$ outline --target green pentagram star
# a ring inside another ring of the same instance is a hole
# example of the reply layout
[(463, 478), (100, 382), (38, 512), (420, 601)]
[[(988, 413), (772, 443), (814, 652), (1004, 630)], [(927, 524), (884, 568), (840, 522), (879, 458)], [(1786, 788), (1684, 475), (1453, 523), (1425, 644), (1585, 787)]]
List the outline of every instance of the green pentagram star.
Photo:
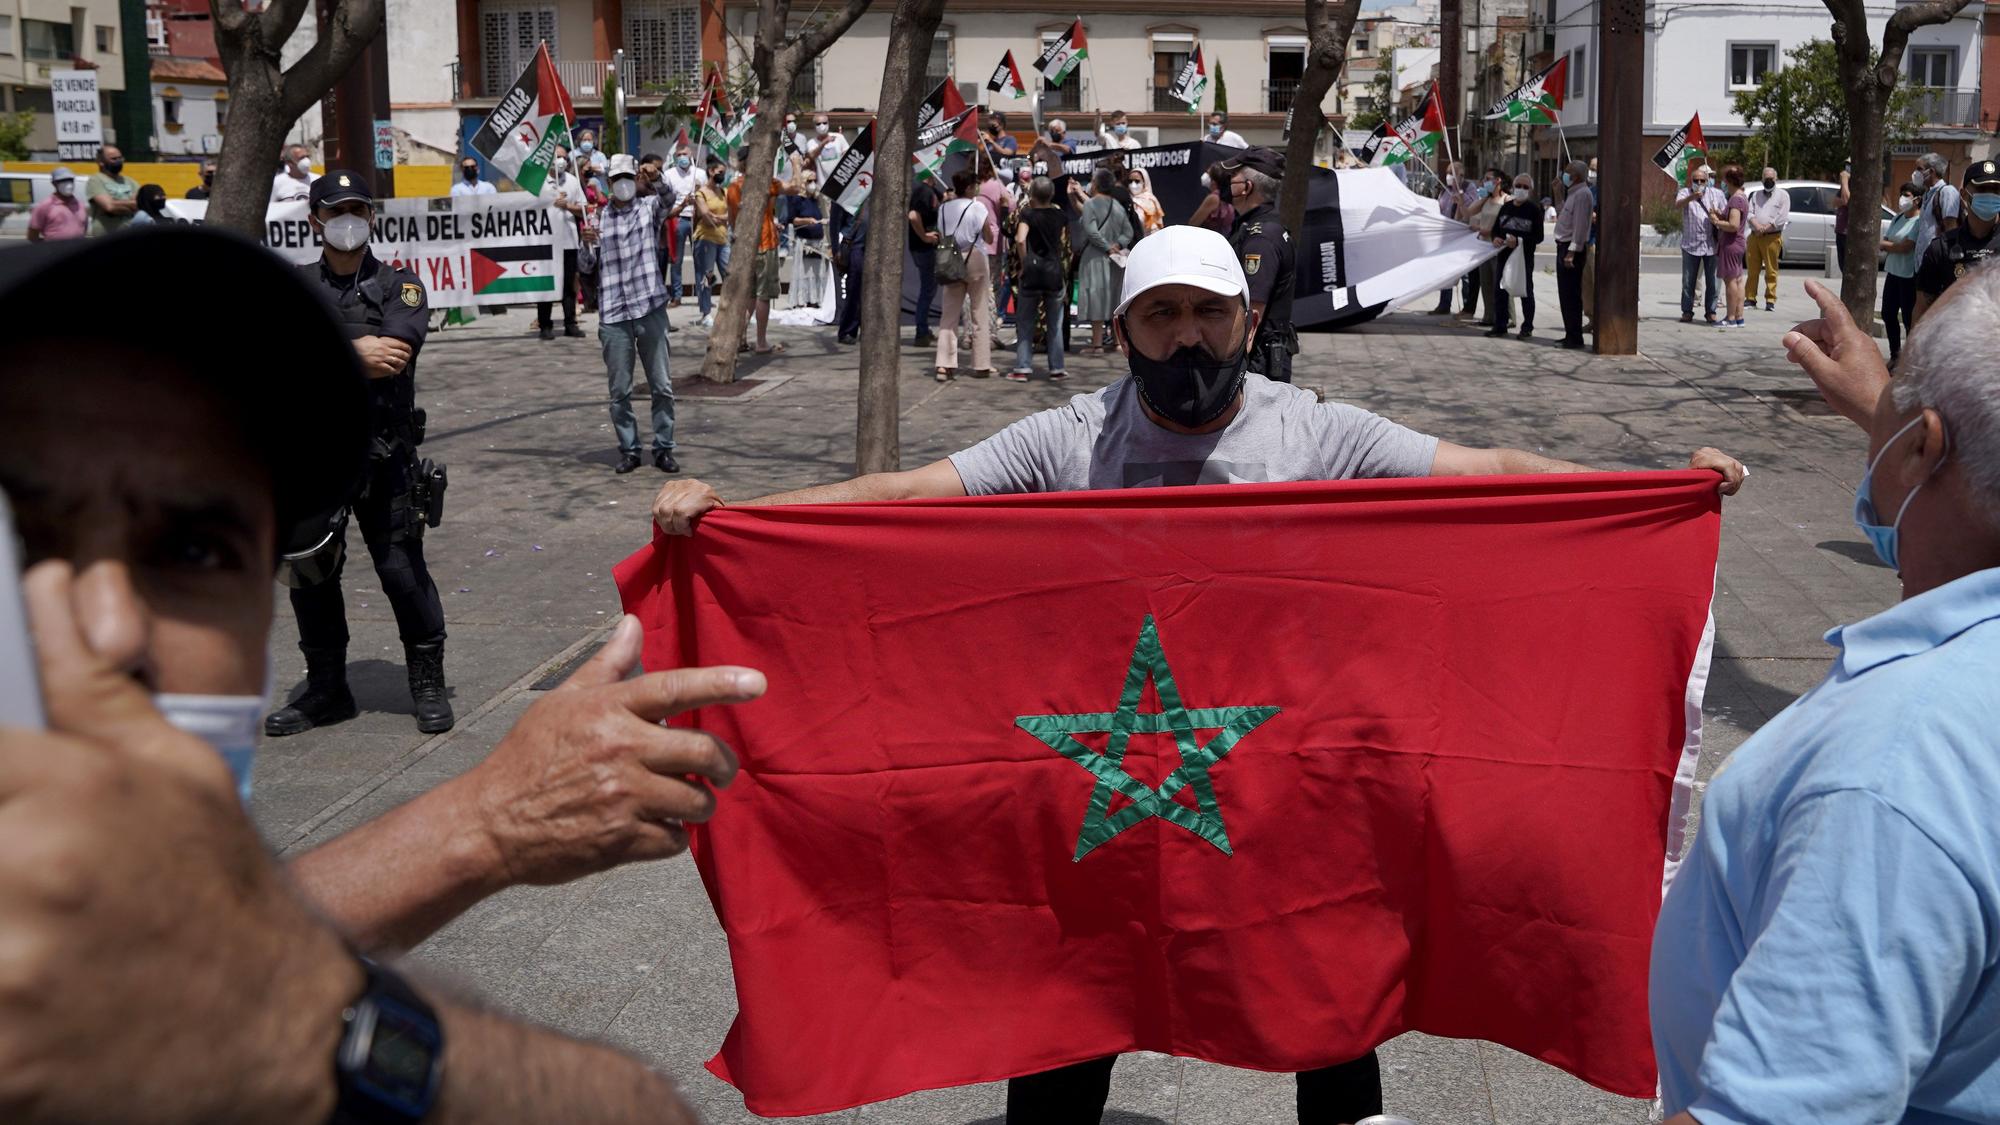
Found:
[[(1208, 772), (1245, 736), (1281, 710), (1274, 706), (1238, 706), (1187, 710), (1169, 668), (1153, 617), (1145, 616), (1116, 712), (1021, 716), (1014, 723), (1095, 776), (1096, 781), (1076, 844), (1075, 861), (1142, 821), (1156, 816), (1196, 834), (1226, 854), (1233, 854)], [(1182, 763), (1154, 790), (1124, 771), (1122, 763), (1132, 733), (1173, 733)], [(1154, 682), (1163, 711), (1142, 714), (1137, 709), (1148, 677)], [(1086, 732), (1110, 732), (1106, 752), (1097, 754), (1072, 736)], [(1192, 785), (1200, 811), (1175, 802), (1175, 794)], [(1114, 792), (1132, 802), (1113, 816), (1107, 812)], [(1196, 730), (1220, 729), (1206, 744), (1196, 746)]]

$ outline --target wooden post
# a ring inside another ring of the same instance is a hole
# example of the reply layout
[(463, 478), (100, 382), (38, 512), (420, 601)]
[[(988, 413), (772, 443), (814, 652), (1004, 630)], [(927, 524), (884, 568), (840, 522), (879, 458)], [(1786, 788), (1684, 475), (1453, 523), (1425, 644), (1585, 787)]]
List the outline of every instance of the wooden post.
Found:
[(1462, 27), (1462, 0), (1440, 0), (1440, 16), (1441, 20), (1439, 78), (1440, 108), (1445, 130), (1446, 151), (1454, 157), (1462, 155), (1464, 146), (1461, 132), (1463, 87), (1461, 70), (1464, 52), (1464, 33)]
[(1637, 353), (1639, 263), (1638, 228), (1640, 224), (1638, 178), (1650, 169), (1643, 148), (1643, 97), (1645, 0), (1603, 0), (1599, 7), (1600, 31), (1598, 139), (1601, 169), (1599, 205), (1600, 235), (1597, 251), (1595, 318), (1597, 354), (1628, 355)]

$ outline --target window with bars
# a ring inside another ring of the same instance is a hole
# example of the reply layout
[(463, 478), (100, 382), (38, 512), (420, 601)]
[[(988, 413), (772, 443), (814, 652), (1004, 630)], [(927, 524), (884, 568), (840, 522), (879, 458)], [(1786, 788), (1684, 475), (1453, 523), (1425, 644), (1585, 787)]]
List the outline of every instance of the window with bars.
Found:
[[(1036, 76), (1041, 88), (1041, 105), (1045, 115), (1050, 111), (1081, 112), (1084, 68), (1080, 65), (1074, 68), (1060, 87), (1051, 83), (1037, 71)], [(1043, 50), (1067, 33), (1067, 27), (1060, 31), (1044, 32), (1040, 38)], [(1030, 59), (1026, 62), (1031, 68), (1034, 60)]]
[(927, 93), (939, 83), (952, 75), (952, 40), (949, 32), (941, 31), (935, 34), (932, 46), (926, 62), (923, 91)]
[(1170, 94), (1174, 83), (1191, 55), (1191, 44), (1187, 42), (1173, 42), (1156, 40), (1153, 45), (1152, 109), (1157, 112), (1185, 111), (1188, 105)]
[(499, 97), (533, 60), (539, 43), (547, 41), (552, 58), (560, 58), (556, 7), (483, 0), (480, 9), (482, 82), (483, 96)]
[(657, 87), (698, 85), (700, 69), (699, 11), (693, 0), (626, 0), (624, 7), (624, 43), (627, 54), (627, 68), (634, 92)]

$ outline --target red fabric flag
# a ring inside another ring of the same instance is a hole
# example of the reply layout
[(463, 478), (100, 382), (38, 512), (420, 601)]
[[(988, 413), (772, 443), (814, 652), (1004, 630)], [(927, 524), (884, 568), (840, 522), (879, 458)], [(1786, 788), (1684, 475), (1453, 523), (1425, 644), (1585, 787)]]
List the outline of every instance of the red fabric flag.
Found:
[(770, 677), (767, 698), (696, 719), (737, 748), (745, 768), (694, 841), (697, 864), (730, 943), (740, 1013), (711, 1067), (764, 1116), (827, 1112), (929, 1088), (998, 1079), (1141, 1048), (1279, 1072), (1343, 1062), (1406, 1030), (1500, 1042), (1631, 1097), (1651, 1095), (1655, 1079), (1646, 1011), (1647, 958), (1659, 897), (1672, 778), (1685, 744), (1684, 702), (1712, 592), (1720, 514), (1714, 474), (1685, 472), (1158, 488), (885, 504), (719, 509), (689, 539), (658, 539), (617, 568), (624, 603), (646, 626), (646, 667), (744, 663)]
[(1434, 81), (1426, 95), (1421, 109), (1424, 132), (1440, 132), (1446, 129), (1442, 114), (1442, 107), (1437, 85)]

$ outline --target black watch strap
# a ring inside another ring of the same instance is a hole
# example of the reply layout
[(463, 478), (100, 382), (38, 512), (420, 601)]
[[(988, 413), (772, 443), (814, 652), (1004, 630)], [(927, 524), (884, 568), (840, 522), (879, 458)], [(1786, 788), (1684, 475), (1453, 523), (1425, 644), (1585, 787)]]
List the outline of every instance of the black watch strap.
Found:
[(434, 1009), (393, 970), (357, 954), (366, 979), (362, 992), (343, 1012), (343, 1032), (334, 1063), (337, 1097), (332, 1125), (415, 1125), (428, 1117), (441, 1089), (444, 1046), (442, 1029)]

